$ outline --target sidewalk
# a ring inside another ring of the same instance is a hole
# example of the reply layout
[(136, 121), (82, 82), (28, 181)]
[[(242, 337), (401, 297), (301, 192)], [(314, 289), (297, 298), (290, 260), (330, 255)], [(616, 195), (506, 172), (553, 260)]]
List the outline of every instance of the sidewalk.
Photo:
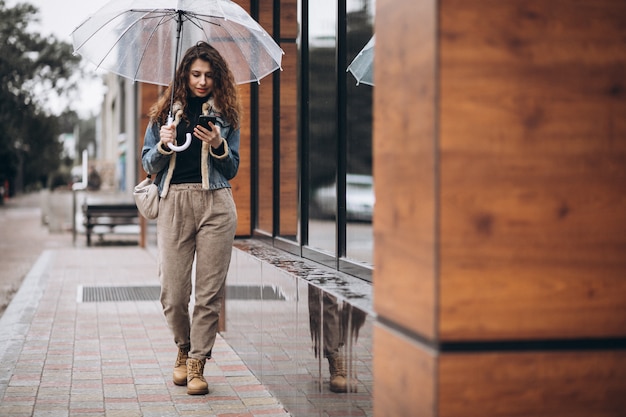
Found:
[(185, 387), (174, 386), (170, 378), (177, 351), (162, 314), (159, 301), (127, 301), (83, 302), (81, 288), (107, 286), (156, 286), (156, 261), (149, 252), (137, 247), (82, 248), (56, 248), (44, 250), (24, 280), (18, 292), (0, 319), (0, 416), (259, 416), (289, 416), (282, 406), (265, 388), (224, 340), (218, 336), (211, 361), (205, 366), (205, 376), (209, 384), (210, 394), (205, 396), (188, 396)]

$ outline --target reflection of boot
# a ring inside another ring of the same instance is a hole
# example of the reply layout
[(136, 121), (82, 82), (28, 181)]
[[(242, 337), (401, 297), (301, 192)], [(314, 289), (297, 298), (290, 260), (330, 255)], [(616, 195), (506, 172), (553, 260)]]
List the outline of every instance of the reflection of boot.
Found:
[(188, 348), (179, 348), (179, 350), (175, 365), (173, 372), (173, 381), (175, 385), (183, 386), (187, 384), (187, 367), (186, 362), (188, 358)]
[(200, 360), (192, 358), (187, 359), (187, 393), (190, 395), (204, 395), (209, 393), (208, 385), (203, 375), (204, 370), (205, 360)]
[(343, 393), (347, 392), (347, 382), (346, 378), (347, 374), (344, 359), (340, 353), (335, 353), (327, 357), (329, 363), (330, 377), (330, 391), (337, 393)]

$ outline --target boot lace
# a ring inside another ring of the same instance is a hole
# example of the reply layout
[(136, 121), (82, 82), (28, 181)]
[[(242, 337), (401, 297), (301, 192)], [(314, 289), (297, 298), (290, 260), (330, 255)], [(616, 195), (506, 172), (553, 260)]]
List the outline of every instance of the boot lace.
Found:
[(339, 355), (334, 355), (329, 357), (329, 364), (330, 372), (332, 377), (341, 376), (345, 377), (347, 374), (343, 357)]
[(188, 364), (188, 374), (190, 378), (203, 378), (203, 365), (201, 361), (197, 360), (190, 360)]
[(182, 349), (179, 349), (178, 355), (176, 361), (176, 363), (175, 367), (184, 366), (186, 366), (186, 362), (188, 358), (188, 352)]

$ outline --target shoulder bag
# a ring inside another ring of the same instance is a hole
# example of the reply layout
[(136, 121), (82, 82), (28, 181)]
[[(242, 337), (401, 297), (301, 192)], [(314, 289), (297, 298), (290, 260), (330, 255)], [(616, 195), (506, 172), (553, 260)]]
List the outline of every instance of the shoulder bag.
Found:
[(158, 188), (155, 182), (152, 181), (150, 177), (148, 177), (134, 187), (133, 196), (137, 207), (142, 216), (151, 220), (157, 218), (158, 214), (159, 199)]

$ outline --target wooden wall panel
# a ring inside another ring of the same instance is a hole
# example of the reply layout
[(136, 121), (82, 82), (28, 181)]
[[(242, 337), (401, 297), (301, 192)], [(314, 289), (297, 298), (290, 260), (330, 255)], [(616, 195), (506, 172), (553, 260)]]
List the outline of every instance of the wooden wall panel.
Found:
[(298, 35), (298, 28), (299, 28), (297, 12), (297, 5), (299, 3), (295, 0), (280, 0), (280, 26), (281, 38), (285, 39), (286, 38), (295, 39)]
[(438, 376), (438, 408), (440, 417), (509, 417), (514, 416), (553, 417), (614, 417), (623, 416), (626, 409), (626, 351), (522, 352), (459, 354), (444, 353), (439, 357)]
[(274, 0), (255, 0), (258, 1), (259, 15), (258, 21), (261, 26), (273, 37), (274, 10)]
[[(251, 126), (250, 122), (251, 102), (251, 91), (249, 83), (238, 86), (241, 101), (243, 105), (242, 123), (240, 129), (240, 164), (237, 176), (230, 182), (232, 187), (234, 200), (237, 208), (238, 217), (238, 221), (236, 233), (236, 237), (246, 237), (251, 235), (252, 231), (252, 220), (251, 216), (252, 210), (251, 187)], [(244, 0), (235, 0), (240, 6), (250, 14), (250, 1)]]
[(374, 366), (374, 416), (408, 416), (431, 417), (436, 416), (436, 353), (421, 346), (383, 326), (379, 324), (374, 326), (374, 344), (373, 348)]
[(153, 84), (142, 83), (138, 83), (137, 91), (138, 93), (138, 119), (136, 137), (136, 154), (138, 157), (137, 170), (138, 168), (137, 176), (138, 182), (146, 177), (146, 173), (143, 169), (141, 162), (141, 156), (145, 134), (150, 120), (149, 114), (150, 108), (158, 99), (164, 88)]
[[(150, 121), (149, 112), (151, 106), (157, 101), (159, 96), (163, 90), (163, 87), (152, 84), (142, 83), (138, 83), (137, 89), (138, 101), (137, 105), (138, 113), (138, 119), (135, 146), (137, 147), (135, 155), (137, 155), (137, 170), (136, 177), (138, 182), (146, 178), (147, 175), (143, 168), (141, 160), (142, 151), (144, 140), (146, 130)], [(147, 247), (148, 243), (147, 232), (147, 220), (141, 215), (139, 221), (140, 228), (139, 241), (139, 246), (143, 248)]]
[(252, 203), (251, 198), (251, 135), (250, 120), (249, 116), (250, 112), (250, 85), (246, 84), (238, 87), (243, 105), (243, 111), (242, 124), (240, 130), (240, 163), (238, 173), (234, 179), (230, 181), (237, 210), (238, 216), (238, 220), (236, 236), (243, 237), (251, 235), (251, 229), (252, 225), (251, 216)]
[(517, 0), (513, 1), (444, 0), (440, 2), (440, 94), (440, 209), (440, 327), (442, 340), (532, 339), (626, 336), (626, 132), (626, 2), (615, 0), (573, 3), (566, 1)]
[[(436, 285), (435, 192), (436, 173), (435, 168), (436, 133), (435, 112), (435, 42), (436, 0), (423, 1), (402, 7), (394, 0), (378, 0), (376, 6), (376, 36), (374, 110), (374, 173), (376, 184), (376, 208), (374, 212), (374, 303), (378, 315), (428, 338), (435, 338)], [(410, 39), (411, 53), (407, 53), (407, 43), (397, 39)]]
[[(524, 0), (377, 0), (374, 108), (374, 172), (376, 181), (374, 303), (379, 320), (374, 332), (374, 415), (395, 415), (559, 417), (622, 417), (626, 408), (626, 352), (622, 347), (626, 332), (626, 146), (626, 2), (619, 0), (584, 2)], [(578, 339), (595, 338), (598, 345), (592, 349)], [(501, 340), (513, 344), (482, 343)], [(537, 351), (557, 347), (570, 350)], [(432, 350), (420, 343), (425, 337)], [(385, 326), (404, 332), (401, 336)]]
[(296, 237), (298, 228), (298, 203), (299, 193), (298, 183), (299, 179), (298, 170), (298, 122), (297, 111), (298, 107), (297, 98), (297, 48), (295, 43), (281, 45), (285, 53), (283, 60), (283, 70), (280, 74), (280, 219), (279, 232), (280, 236)]
[[(274, 191), (273, 184), (273, 168), (274, 164), (273, 153), (273, 132), (274, 128), (273, 97), (274, 82), (271, 74), (262, 79), (258, 89), (258, 159), (257, 190), (258, 195), (256, 228), (270, 235), (273, 235), (273, 195)], [(259, 22), (268, 33), (273, 34), (273, 1), (260, 1), (259, 8)]]
[(271, 235), (273, 231), (273, 168), (274, 164), (273, 153), (273, 131), (274, 127), (273, 118), (273, 79), (271, 75), (264, 78), (258, 88), (259, 93), (258, 124), (258, 175), (256, 180), (258, 181), (258, 201), (257, 206), (258, 213), (257, 228), (262, 230)]

